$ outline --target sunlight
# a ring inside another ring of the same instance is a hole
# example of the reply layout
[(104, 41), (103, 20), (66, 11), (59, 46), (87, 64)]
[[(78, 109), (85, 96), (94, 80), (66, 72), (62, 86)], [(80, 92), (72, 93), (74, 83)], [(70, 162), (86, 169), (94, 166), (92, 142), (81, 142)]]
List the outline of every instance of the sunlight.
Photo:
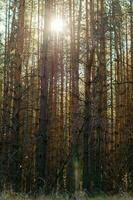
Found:
[(51, 29), (52, 31), (57, 33), (62, 32), (63, 32), (64, 24), (63, 20), (61, 18), (57, 17), (58, 18), (53, 19), (51, 23)]

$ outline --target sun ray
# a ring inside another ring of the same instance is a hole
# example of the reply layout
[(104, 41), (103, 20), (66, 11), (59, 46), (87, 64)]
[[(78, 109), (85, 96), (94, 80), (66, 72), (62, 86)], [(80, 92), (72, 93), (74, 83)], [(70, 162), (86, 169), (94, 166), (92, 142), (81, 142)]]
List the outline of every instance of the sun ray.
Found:
[(54, 18), (51, 22), (51, 31), (53, 32), (60, 33), (58, 32), (63, 32), (64, 27), (64, 23), (62, 18), (58, 17)]

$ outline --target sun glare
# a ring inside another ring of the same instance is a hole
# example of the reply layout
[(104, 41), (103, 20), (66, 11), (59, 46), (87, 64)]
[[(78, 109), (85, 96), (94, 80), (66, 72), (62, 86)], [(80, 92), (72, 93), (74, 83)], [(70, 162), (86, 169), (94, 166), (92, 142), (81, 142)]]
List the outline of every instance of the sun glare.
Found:
[(62, 32), (63, 32), (64, 24), (62, 19), (58, 17), (58, 18), (53, 19), (51, 23), (51, 29), (52, 31), (57, 33)]

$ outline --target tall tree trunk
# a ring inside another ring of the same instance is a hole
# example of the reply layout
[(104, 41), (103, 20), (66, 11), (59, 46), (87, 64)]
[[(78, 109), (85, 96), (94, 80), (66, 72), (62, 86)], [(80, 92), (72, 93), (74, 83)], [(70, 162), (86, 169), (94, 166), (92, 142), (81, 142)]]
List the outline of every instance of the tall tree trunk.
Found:
[(21, 155), (20, 136), (20, 126), (21, 122), (20, 118), (21, 112), (21, 108), (22, 88), (21, 73), (22, 69), (22, 61), (24, 38), (24, 20), (25, 4), (25, 0), (21, 0), (18, 5), (19, 5), (18, 10), (19, 14), (18, 15), (18, 30), (16, 38), (16, 42), (15, 57), (12, 63), (12, 65), (14, 72), (13, 76), (14, 80), (14, 88), (13, 107), (13, 118), (12, 116), (13, 130), (14, 134), (12, 139), (13, 144), (11, 145), (13, 146), (12, 150), (12, 155), (11, 155), (13, 162), (12, 168), (12, 172), (11, 173), (13, 174), (12, 179), (13, 188), (17, 191), (21, 190), (20, 189), (21, 181)]
[(49, 25), (49, 18), (50, 6), (50, 2), (47, 0), (45, 0), (45, 17), (44, 21), (45, 23), (44, 38), (42, 47), (41, 52), (41, 66), (40, 71), (41, 85), (40, 104), (40, 120), (39, 131), (37, 135), (37, 139), (36, 156), (36, 176), (37, 188), (42, 187), (45, 185), (46, 165), (46, 154), (47, 148), (48, 130), (47, 124), (48, 118), (47, 120), (48, 105), (48, 101), (47, 103), (48, 97), (48, 43)]

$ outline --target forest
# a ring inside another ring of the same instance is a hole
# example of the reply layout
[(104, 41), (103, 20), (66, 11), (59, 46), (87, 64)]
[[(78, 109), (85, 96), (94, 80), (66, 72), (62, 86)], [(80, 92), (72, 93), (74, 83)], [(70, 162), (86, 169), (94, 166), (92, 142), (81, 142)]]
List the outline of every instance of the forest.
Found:
[(117, 194), (122, 191), (128, 193), (133, 192), (133, 0), (0, 0), (0, 191), (7, 189), (19, 193), (23, 192), (33, 194), (43, 192), (47, 194), (54, 192), (74, 194), (84, 190), (88, 194), (96, 194), (102, 192), (106, 194)]

